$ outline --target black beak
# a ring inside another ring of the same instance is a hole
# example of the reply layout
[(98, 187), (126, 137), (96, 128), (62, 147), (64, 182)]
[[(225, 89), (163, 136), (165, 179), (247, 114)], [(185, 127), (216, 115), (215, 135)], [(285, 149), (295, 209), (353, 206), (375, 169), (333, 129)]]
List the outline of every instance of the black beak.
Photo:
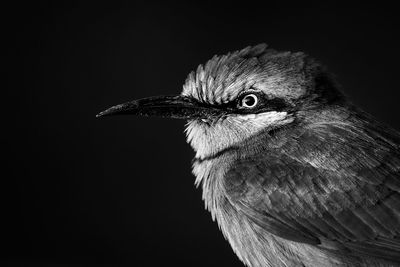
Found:
[(145, 98), (128, 102), (114, 106), (96, 115), (96, 117), (112, 116), (117, 115), (128, 115), (151, 116), (165, 117), (170, 118), (185, 119), (208, 118), (219, 114), (220, 110), (214, 108), (200, 103), (184, 96), (159, 96), (153, 97)]

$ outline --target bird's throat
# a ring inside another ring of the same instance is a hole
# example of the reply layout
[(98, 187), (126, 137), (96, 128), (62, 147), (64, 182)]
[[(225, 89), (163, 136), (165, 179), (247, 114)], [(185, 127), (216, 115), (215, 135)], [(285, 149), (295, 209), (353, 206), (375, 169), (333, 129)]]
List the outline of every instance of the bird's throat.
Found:
[(284, 112), (267, 112), (265, 113), (230, 116), (215, 123), (211, 124), (198, 120), (194, 120), (189, 122), (186, 129), (187, 141), (196, 152), (196, 159), (201, 160), (213, 159), (227, 152), (234, 151), (244, 143), (261, 133), (267, 133), (271, 131), (275, 131), (294, 121), (294, 117)]

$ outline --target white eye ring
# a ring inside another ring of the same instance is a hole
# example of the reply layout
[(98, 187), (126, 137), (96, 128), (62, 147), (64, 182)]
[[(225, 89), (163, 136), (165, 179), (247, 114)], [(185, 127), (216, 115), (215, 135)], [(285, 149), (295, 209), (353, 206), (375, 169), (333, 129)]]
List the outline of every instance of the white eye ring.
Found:
[(247, 108), (251, 108), (255, 107), (258, 103), (258, 97), (254, 94), (249, 94), (245, 96), (244, 96), (241, 101), (241, 106)]

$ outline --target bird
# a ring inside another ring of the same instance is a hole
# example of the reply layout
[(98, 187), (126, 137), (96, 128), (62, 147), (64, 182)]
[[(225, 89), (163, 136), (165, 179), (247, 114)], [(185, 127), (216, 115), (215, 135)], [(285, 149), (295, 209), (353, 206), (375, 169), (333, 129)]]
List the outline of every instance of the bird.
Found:
[(262, 43), (222, 55), (216, 55), (188, 75), (180, 94), (173, 96), (156, 96), (131, 101), (114, 106), (98, 114), (97, 117), (121, 115), (155, 116), (187, 120), (185, 134), (195, 153), (192, 169), (196, 185), (201, 187), (205, 206), (240, 260), (248, 267), (331, 266), (400, 266), (400, 133), (375, 118), (351, 102), (336, 78), (322, 63), (303, 52), (280, 52)]

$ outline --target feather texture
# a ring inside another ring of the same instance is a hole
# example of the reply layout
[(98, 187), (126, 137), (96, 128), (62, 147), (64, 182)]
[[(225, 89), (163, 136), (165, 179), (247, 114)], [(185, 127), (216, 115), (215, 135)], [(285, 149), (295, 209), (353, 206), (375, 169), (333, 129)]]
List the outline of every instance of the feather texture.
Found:
[[(400, 157), (399, 146), (400, 136), (395, 132), (382, 126), (367, 116), (360, 113), (353, 113), (336, 121), (326, 120), (326, 115), (307, 116), (313, 119), (296, 128), (272, 136), (267, 132), (260, 134), (249, 142), (243, 142), (237, 150), (228, 152), (216, 166), (225, 166), (225, 171), (217, 177), (208, 178), (222, 181), (204, 188), (206, 201), (211, 197), (214, 202), (210, 207), (231, 243), (236, 243), (236, 251), (241, 259), (250, 266), (322, 266), (369, 266), (378, 259), (375, 266), (393, 266), (400, 265)], [(279, 250), (281, 263), (274, 262), (272, 252)], [(269, 236), (268, 240), (277, 240), (274, 249), (264, 241)], [(238, 245), (245, 243), (254, 243), (255, 239), (259, 243), (246, 246)], [(308, 257), (309, 250), (313, 251), (315, 257)], [(215, 192), (222, 192), (219, 196), (215, 199)], [(214, 192), (213, 196), (208, 194)]]
[[(193, 169), (197, 184), (202, 185), (205, 204), (229, 241), (234, 251), (245, 264), (252, 267), (265, 266), (377, 266), (400, 266), (400, 133), (381, 124), (368, 115), (350, 104), (339, 90), (337, 84), (321, 65), (303, 53), (278, 52), (263, 45), (259, 45), (221, 56), (216, 56), (190, 74), (184, 86), (182, 94), (200, 103), (222, 109), (221, 116), (189, 121), (187, 128), (188, 141), (196, 151)], [(237, 106), (239, 96), (251, 92), (260, 95), (259, 107), (244, 113)]]

